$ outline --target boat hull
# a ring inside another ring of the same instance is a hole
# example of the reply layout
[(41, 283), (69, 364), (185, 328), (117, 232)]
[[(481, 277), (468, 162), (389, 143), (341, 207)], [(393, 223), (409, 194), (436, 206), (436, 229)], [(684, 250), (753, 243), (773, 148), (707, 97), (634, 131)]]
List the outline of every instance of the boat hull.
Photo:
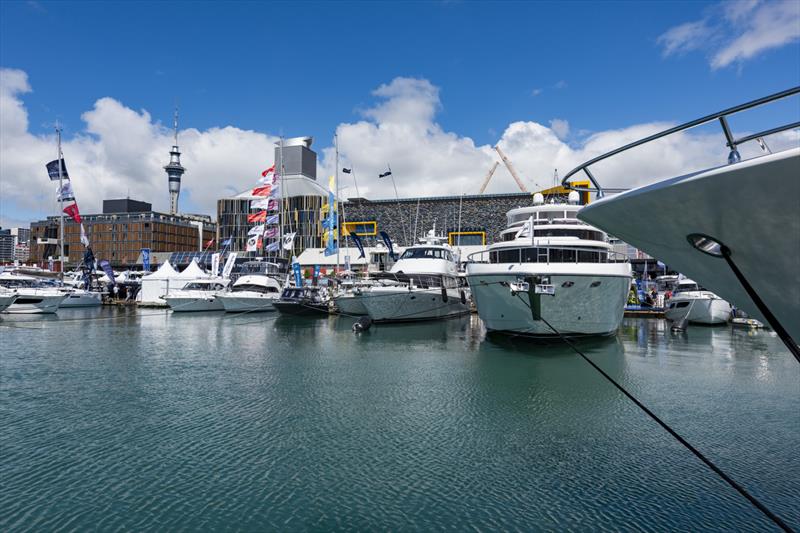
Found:
[(4, 310), (3, 313), (16, 314), (52, 314), (57, 312), (60, 304), (64, 299), (65, 295), (30, 295), (20, 294), (13, 304)]
[(194, 297), (166, 296), (165, 300), (173, 312), (195, 312), (218, 311), (224, 311), (225, 309), (220, 298), (213, 296), (207, 297)]
[[(691, 323), (710, 325), (715, 325), (724, 324), (729, 321), (731, 313), (731, 305), (726, 301), (719, 298), (697, 298), (693, 299), (680, 300), (680, 302), (688, 302), (689, 305), (684, 307), (670, 307), (665, 310), (665, 317), (669, 320), (675, 322), (681, 321), (685, 318)], [(675, 299), (671, 299), (670, 305), (678, 303)]]
[(0, 312), (2, 312), (12, 304), (17, 298), (17, 294), (11, 294), (9, 295), (0, 295)]
[(376, 322), (404, 322), (451, 318), (465, 315), (470, 312), (467, 289), (446, 289), (447, 298), (445, 302), (441, 288), (422, 289), (418, 288), (411, 289), (404, 287), (375, 287), (363, 294), (361, 300), (371, 319)]
[(334, 300), (338, 312), (344, 315), (361, 316), (365, 316), (369, 314), (368, 310), (364, 305), (362, 300), (364, 296), (362, 295), (357, 295), (351, 294), (336, 297)]
[(279, 301), (274, 302), (274, 307), (282, 314), (300, 316), (326, 316), (330, 314), (327, 304), (310, 304), (292, 301)]
[(218, 297), (222, 304), (225, 312), (267, 312), (275, 310), (274, 304), (276, 297), (270, 298), (261, 296), (257, 297), (245, 296), (235, 296), (228, 294)]
[(84, 291), (86, 292), (72, 293), (67, 293), (66, 298), (60, 303), (59, 308), (75, 308), (96, 307), (102, 305), (102, 294), (98, 292), (94, 292)]
[(538, 337), (552, 337), (561, 334), (566, 336), (609, 335), (614, 334), (622, 321), (630, 283), (630, 275), (617, 276), (584, 274), (547, 274), (556, 291), (554, 295), (519, 293), (513, 296), (508, 284), (516, 282), (519, 272), (511, 274), (484, 274), (468, 275), (468, 279), (480, 317), (489, 331), (502, 332)]
[(800, 219), (797, 215), (797, 199), (800, 195), (800, 148), (792, 149), (697, 173), (666, 180), (594, 202), (581, 210), (577, 218), (600, 228), (656, 258), (695, 280), (707, 289), (761, 321), (767, 322), (725, 260), (699, 251), (686, 238), (693, 233), (707, 235), (726, 245), (736, 266), (775, 317), (796, 341), (800, 338), (800, 249)]

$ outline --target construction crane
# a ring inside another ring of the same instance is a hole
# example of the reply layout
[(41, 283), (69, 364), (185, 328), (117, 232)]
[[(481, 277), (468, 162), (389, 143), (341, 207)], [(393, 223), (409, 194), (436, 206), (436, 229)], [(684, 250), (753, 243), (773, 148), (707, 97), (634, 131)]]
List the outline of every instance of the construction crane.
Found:
[(479, 194), (483, 194), (491, 179), (495, 171), (499, 164), (499, 162), (495, 161), (491, 169), (487, 174), (479, 191)]
[(507, 157), (501, 150), (498, 145), (494, 147), (494, 148), (500, 156), (503, 162), (516, 182), (518, 186), (522, 192), (529, 192), (517, 174), (510, 161)]

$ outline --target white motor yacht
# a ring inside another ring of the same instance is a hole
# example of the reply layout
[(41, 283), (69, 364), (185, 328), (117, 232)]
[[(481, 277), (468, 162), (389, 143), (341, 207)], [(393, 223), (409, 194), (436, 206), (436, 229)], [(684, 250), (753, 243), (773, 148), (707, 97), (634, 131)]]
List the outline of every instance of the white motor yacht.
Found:
[(60, 304), (67, 296), (58, 288), (43, 285), (40, 280), (34, 277), (3, 272), (0, 276), (0, 286), (17, 291), (17, 297), (12, 304), (5, 309), (3, 313), (26, 314), (56, 313)]
[(359, 298), (372, 320), (379, 322), (399, 322), (451, 318), (469, 313), (468, 288), (463, 285), (457, 271), (457, 261), (451, 247), (443, 242), (446, 238), (435, 236), (435, 227), (419, 244), (406, 248), (389, 272), (378, 278), (380, 284), (363, 290)]
[(545, 204), (542, 195), (536, 193), (533, 206), (514, 209), (508, 212), (508, 228), (501, 233), (501, 240), (482, 252), (471, 254), (467, 265), (467, 278), (480, 316), (488, 330), (531, 336), (553, 336), (606, 335), (615, 333), (621, 322), (632, 276), (630, 264), (624, 256), (616, 254), (604, 233), (577, 220), (576, 216), (581, 207), (578, 203), (578, 193), (570, 193), (569, 203)]
[(684, 279), (679, 281), (672, 296), (666, 303), (665, 315), (668, 320), (676, 323), (686, 320), (691, 323), (695, 323), (709, 325), (724, 324), (728, 322), (731, 316), (731, 307), (730, 303), (720, 298), (712, 292), (705, 290), (692, 280)]
[(223, 303), (219, 297), (225, 290), (229, 283), (229, 279), (219, 278), (212, 278), (208, 279), (203, 279), (187, 282), (181, 289), (171, 290), (163, 297), (173, 312), (224, 311)]
[(221, 302), (226, 312), (247, 312), (270, 311), (275, 311), (273, 303), (281, 296), (281, 285), (274, 277), (260, 274), (241, 276), (235, 281), (228, 292), (220, 293), (217, 297)]
[[(713, 114), (640, 140), (597, 157), (570, 171), (562, 181), (566, 186), (577, 173), (585, 173), (592, 182), (591, 191), (603, 197), (582, 210), (580, 218), (610, 233), (687, 275), (711, 291), (773, 327), (790, 351), (800, 360), (800, 244), (800, 219), (797, 200), (800, 195), (800, 150), (796, 139), (787, 143), (790, 131), (798, 126), (793, 123), (735, 138), (728, 124), (731, 115), (800, 93), (800, 86)], [(603, 188), (589, 167), (603, 160), (650, 142), (713, 121), (722, 125), (726, 145), (720, 145), (720, 160), (728, 154), (728, 164), (652, 183), (629, 190)], [(778, 146), (773, 135), (782, 133), (785, 150), (773, 152), (768, 143)], [(739, 151), (746, 148), (752, 157), (743, 160)], [(623, 192), (615, 196), (603, 196), (611, 192)]]
[(369, 314), (368, 310), (363, 304), (361, 296), (377, 283), (371, 279), (363, 279), (359, 280), (349, 279), (344, 279), (340, 285), (337, 295), (333, 298), (337, 311), (342, 314), (348, 316), (365, 316)]

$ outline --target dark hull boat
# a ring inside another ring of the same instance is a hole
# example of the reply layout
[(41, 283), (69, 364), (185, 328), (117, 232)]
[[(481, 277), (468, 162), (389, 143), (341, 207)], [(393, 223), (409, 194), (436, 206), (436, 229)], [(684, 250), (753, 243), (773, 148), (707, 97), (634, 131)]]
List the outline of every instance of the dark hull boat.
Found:
[(273, 303), (274, 307), (282, 314), (301, 316), (327, 316), (329, 313), (329, 302), (321, 293), (319, 287), (303, 287), (301, 288), (288, 288), (283, 291), (280, 298)]

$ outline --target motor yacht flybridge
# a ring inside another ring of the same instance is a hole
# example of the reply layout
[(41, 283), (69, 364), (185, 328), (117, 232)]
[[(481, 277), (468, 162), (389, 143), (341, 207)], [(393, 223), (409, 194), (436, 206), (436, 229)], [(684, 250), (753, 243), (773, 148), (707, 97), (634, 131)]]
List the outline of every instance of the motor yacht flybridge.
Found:
[(615, 333), (623, 317), (625, 303), (631, 280), (631, 267), (626, 258), (614, 252), (604, 233), (578, 220), (576, 216), (581, 207), (578, 203), (578, 193), (570, 193), (569, 203), (545, 203), (542, 195), (538, 192), (534, 197), (534, 205), (508, 211), (508, 227), (501, 234), (501, 239), (484, 251), (468, 256), (467, 277), (480, 316), (488, 330), (538, 337), (594, 335), (607, 335)]
[[(597, 193), (599, 200), (582, 210), (579, 217), (655, 257), (695, 280), (709, 290), (770, 325), (778, 334), (795, 357), (800, 361), (800, 275), (800, 217), (797, 212), (800, 188), (800, 141), (795, 140), (790, 148), (773, 154), (764, 138), (771, 135), (800, 128), (799, 121), (736, 138), (728, 125), (727, 116), (749, 109), (800, 94), (800, 86), (683, 124), (619, 148), (588, 161), (566, 174), (562, 182), (565, 187)], [(636, 147), (678, 132), (714, 121), (721, 123), (728, 152), (728, 164), (657, 182), (630, 190), (603, 188), (589, 169), (594, 164)], [(758, 141), (762, 154), (744, 161), (740, 158), (739, 147), (750, 141)], [(586, 174), (594, 187), (588, 188), (571, 187), (569, 181), (580, 172)], [(614, 197), (605, 197), (610, 192), (622, 192)]]

